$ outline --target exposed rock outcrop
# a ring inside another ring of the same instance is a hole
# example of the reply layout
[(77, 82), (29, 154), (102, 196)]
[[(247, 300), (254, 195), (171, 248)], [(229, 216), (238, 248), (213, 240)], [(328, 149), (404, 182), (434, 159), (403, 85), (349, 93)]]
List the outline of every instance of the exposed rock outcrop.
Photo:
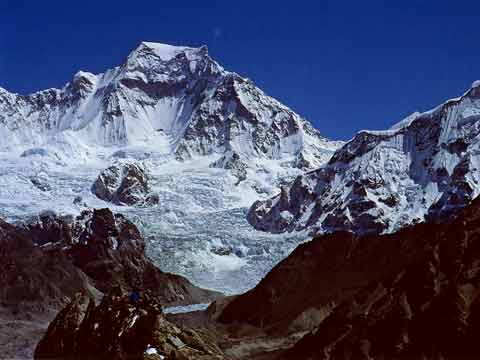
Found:
[(59, 217), (52, 213), (42, 213), (36, 222), (32, 222), (20, 229), (23, 236), (28, 237), (37, 245), (41, 245), (46, 249), (61, 249), (62, 253), (71, 261), (73, 265), (89, 277), (93, 286), (103, 292), (108, 291), (115, 286), (119, 286), (125, 289), (135, 286), (145, 289), (152, 289), (155, 295), (159, 296), (164, 304), (177, 303), (205, 302), (215, 293), (200, 289), (194, 286), (186, 279), (180, 276), (162, 272), (145, 257), (145, 242), (137, 227), (122, 215), (113, 213), (108, 209), (97, 210), (84, 210), (79, 217)]
[[(23, 231), (12, 225), (0, 220), (0, 307), (7, 308), (14, 313), (34, 311), (46, 312), (50, 307), (58, 307), (65, 304), (65, 299), (70, 297), (80, 290), (89, 292), (89, 280), (85, 274), (73, 264), (61, 247), (37, 246), (31, 239), (38, 239), (38, 234), (33, 230), (30, 237)], [(48, 227), (43, 242), (53, 236), (53, 231)], [(61, 234), (64, 229), (60, 227), (55, 229)]]
[(231, 170), (232, 175), (233, 175), (238, 179), (237, 184), (246, 179), (247, 175), (247, 169), (248, 165), (243, 161), (238, 153), (234, 151), (230, 151), (221, 156), (218, 160), (210, 164), (210, 167), (215, 168), (222, 168), (226, 169)]
[(92, 192), (100, 199), (120, 205), (141, 205), (148, 206), (157, 205), (159, 201), (158, 195), (152, 193), (149, 182), (150, 176), (146, 168), (142, 165), (138, 163), (123, 163), (111, 166), (100, 173), (92, 186)]
[(223, 354), (211, 336), (200, 333), (192, 329), (179, 327), (167, 321), (162, 312), (162, 308), (155, 298), (147, 293), (143, 294), (137, 303), (132, 303), (126, 294), (118, 291), (105, 297), (97, 307), (92, 300), (85, 296), (78, 295), (70, 304), (61, 311), (50, 325), (46, 333), (35, 350), (35, 359), (142, 359), (224, 359)]
[(86, 275), (74, 265), (61, 248), (35, 245), (32, 239), (38, 235), (29, 236), (17, 227), (0, 220), (0, 346), (2, 358), (32, 358), (33, 349), (45, 330), (48, 323), (63, 306), (80, 290), (96, 296), (98, 292), (90, 285), (90, 281)]

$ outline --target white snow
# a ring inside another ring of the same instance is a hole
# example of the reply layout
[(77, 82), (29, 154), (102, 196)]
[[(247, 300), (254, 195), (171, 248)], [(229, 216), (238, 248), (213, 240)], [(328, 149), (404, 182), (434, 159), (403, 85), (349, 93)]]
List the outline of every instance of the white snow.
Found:
[(133, 318), (130, 321), (128, 325), (128, 329), (129, 328), (133, 327), (137, 320), (138, 320), (139, 316), (138, 314), (135, 314)]
[(155, 54), (159, 56), (162, 60), (167, 61), (171, 59), (177, 55), (182, 52), (184, 52), (187, 50), (192, 50), (192, 48), (185, 47), (181, 46), (174, 46), (166, 44), (151, 42), (142, 42), (142, 46), (143, 45), (150, 48), (154, 50)]
[[(230, 293), (237, 293), (247, 290), (256, 284), (274, 264), (282, 259), (299, 243), (307, 239), (305, 234), (292, 234), (274, 235), (256, 231), (246, 222), (246, 211), (255, 200), (268, 197), (277, 191), (281, 179), (294, 178), (301, 171), (280, 166), (278, 161), (270, 160), (258, 161), (257, 168), (251, 170), (249, 178), (238, 185), (228, 170), (209, 168), (209, 164), (216, 160), (216, 156), (199, 157), (180, 163), (161, 152), (155, 152), (156, 142), (146, 146), (105, 148), (99, 147), (89, 149), (90, 156), (81, 161), (59, 162), (49, 158), (20, 157), (19, 153), (0, 152), (0, 217), (11, 221), (22, 220), (27, 216), (34, 216), (47, 208), (61, 214), (78, 214), (83, 208), (72, 203), (75, 196), (81, 196), (88, 206), (99, 208), (108, 206), (114, 211), (123, 213), (138, 224), (147, 241), (147, 254), (164, 270), (184, 275), (199, 285)], [(146, 154), (150, 155), (142, 161), (152, 174), (152, 190), (160, 196), (160, 206), (144, 208), (115, 206), (100, 200), (91, 193), (90, 188), (98, 173), (116, 160), (110, 155), (121, 150), (127, 160)], [(51, 191), (41, 191), (31, 183), (30, 178), (41, 173), (51, 187)], [(220, 246), (232, 248), (231, 255), (218, 255), (212, 252), (211, 248)], [(62, 153), (62, 158), (69, 158)]]
[(393, 125), (390, 129), (391, 130), (396, 130), (407, 127), (422, 114), (419, 112), (414, 112), (400, 121)]
[(148, 343), (146, 351), (145, 352), (146, 355), (158, 355), (158, 356), (161, 360), (165, 359), (164, 355), (160, 354), (158, 354), (158, 350), (154, 347), (149, 344)]
[(211, 303), (202, 303), (198, 304), (194, 304), (183, 306), (177, 306), (164, 308), (163, 311), (166, 314), (172, 314), (187, 313), (197, 311), (202, 311), (207, 309), (210, 304)]

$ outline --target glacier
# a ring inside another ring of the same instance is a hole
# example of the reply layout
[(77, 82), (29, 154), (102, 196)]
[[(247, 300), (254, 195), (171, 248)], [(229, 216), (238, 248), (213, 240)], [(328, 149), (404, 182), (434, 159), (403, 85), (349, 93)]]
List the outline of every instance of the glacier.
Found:
[[(73, 162), (69, 163), (37, 154), (25, 157), (8, 153), (0, 153), (0, 217), (12, 221), (25, 221), (46, 210), (52, 210), (61, 214), (79, 214), (86, 206), (97, 208), (109, 207), (113, 211), (123, 213), (138, 225), (147, 241), (147, 254), (162, 270), (185, 275), (196, 284), (230, 294), (242, 292), (254, 286), (271, 267), (286, 256), (299, 243), (306, 239), (307, 234), (267, 234), (253, 229), (246, 220), (246, 212), (254, 201), (272, 194), (279, 185), (273, 179), (293, 178), (300, 171), (280, 167), (274, 162), (264, 161), (264, 173), (255, 174), (245, 182), (236, 185), (236, 179), (228, 170), (208, 167), (213, 156), (205, 156), (182, 162), (166, 158), (146, 147), (142, 148), (137, 145), (134, 149), (122, 148), (130, 159), (149, 157), (142, 160), (152, 173), (152, 188), (159, 195), (160, 205), (151, 207), (118, 206), (98, 199), (89, 189), (99, 172), (112, 162), (111, 155), (119, 151), (115, 148), (98, 149), (98, 154), (81, 163)], [(44, 192), (32, 183), (32, 179), (39, 177), (49, 184), (50, 190)], [(79, 195), (83, 203), (73, 203)], [(218, 249), (227, 249), (220, 256)], [(258, 188), (265, 192), (259, 195)]]

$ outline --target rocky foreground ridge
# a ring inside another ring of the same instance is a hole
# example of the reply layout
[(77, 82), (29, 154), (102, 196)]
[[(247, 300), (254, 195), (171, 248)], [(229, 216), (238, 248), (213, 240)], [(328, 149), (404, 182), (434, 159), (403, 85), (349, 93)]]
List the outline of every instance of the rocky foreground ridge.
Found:
[(121, 215), (112, 213), (109, 209), (85, 210), (79, 217), (59, 217), (52, 213), (43, 213), (36, 221), (23, 225), (13, 225), (0, 220), (0, 321), (2, 325), (0, 333), (0, 347), (5, 351), (3, 355), (29, 357), (35, 343), (44, 330), (45, 322), (50, 321), (56, 312), (72, 299), (77, 292), (82, 292), (98, 300), (115, 286), (127, 291), (135, 287), (150, 290), (162, 305), (172, 305), (207, 302), (218, 297), (218, 293), (198, 288), (181, 276), (162, 272), (145, 257), (145, 242), (136, 226)]
[(50, 325), (46, 333), (35, 350), (35, 359), (147, 359), (151, 360), (170, 359), (224, 359), (223, 354), (210, 335), (188, 328), (176, 326), (167, 320), (162, 311), (162, 307), (157, 298), (149, 293), (144, 293), (138, 303), (132, 303), (129, 299), (128, 294), (118, 290), (105, 296), (99, 305), (95, 305), (95, 301), (79, 294), (61, 311)]

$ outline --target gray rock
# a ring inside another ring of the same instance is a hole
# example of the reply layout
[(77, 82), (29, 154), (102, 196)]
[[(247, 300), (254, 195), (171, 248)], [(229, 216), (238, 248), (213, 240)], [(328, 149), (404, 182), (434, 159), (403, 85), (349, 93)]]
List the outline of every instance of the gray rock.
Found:
[(31, 183), (40, 190), (46, 192), (51, 190), (51, 186), (50, 185), (47, 181), (47, 179), (40, 177), (33, 177), (31, 178), (30, 179)]
[(149, 182), (150, 176), (147, 170), (143, 165), (136, 163), (125, 163), (111, 166), (100, 173), (92, 186), (92, 192), (100, 199), (120, 205), (154, 205), (159, 203), (158, 195), (151, 193)]
[(234, 151), (228, 151), (216, 161), (210, 164), (210, 168), (221, 168), (230, 170), (232, 174), (238, 179), (237, 186), (240, 182), (245, 180), (247, 176), (247, 164), (243, 161), (238, 153)]

